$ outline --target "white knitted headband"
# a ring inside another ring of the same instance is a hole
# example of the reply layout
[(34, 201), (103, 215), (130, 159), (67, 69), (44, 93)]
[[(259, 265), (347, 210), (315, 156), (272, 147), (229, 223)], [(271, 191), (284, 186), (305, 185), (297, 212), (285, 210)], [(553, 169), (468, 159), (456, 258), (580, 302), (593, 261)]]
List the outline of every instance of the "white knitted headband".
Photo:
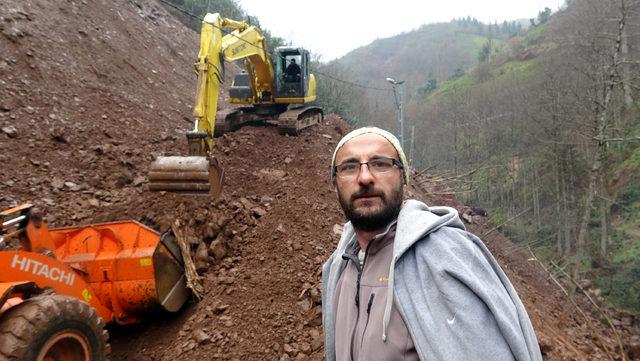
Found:
[(403, 166), (403, 173), (405, 181), (405, 185), (409, 183), (409, 166), (405, 155), (399, 141), (394, 135), (387, 131), (376, 127), (364, 127), (353, 130), (342, 138), (337, 145), (334, 151), (331, 164), (331, 171), (332, 179), (335, 179), (335, 165), (336, 155), (339, 149), (348, 141), (358, 136), (369, 133), (377, 134), (383, 137), (388, 141), (389, 141), (399, 154), (400, 160)]

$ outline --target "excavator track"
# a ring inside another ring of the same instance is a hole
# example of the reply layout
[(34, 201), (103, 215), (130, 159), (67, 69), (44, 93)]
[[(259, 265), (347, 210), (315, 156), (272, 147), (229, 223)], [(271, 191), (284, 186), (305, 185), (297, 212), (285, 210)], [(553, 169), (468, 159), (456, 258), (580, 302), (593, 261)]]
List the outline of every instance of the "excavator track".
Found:
[(316, 106), (307, 106), (309, 107), (304, 107), (288, 110), (280, 115), (278, 119), (278, 131), (282, 134), (286, 134), (294, 136), (299, 135), (302, 130), (316, 124), (319, 124), (323, 118), (323, 112), (321, 108)]
[(219, 110), (216, 115), (214, 130), (214, 137), (221, 137), (224, 133), (231, 132), (241, 127), (243, 122), (241, 121), (242, 111), (241, 109), (236, 108), (234, 109)]

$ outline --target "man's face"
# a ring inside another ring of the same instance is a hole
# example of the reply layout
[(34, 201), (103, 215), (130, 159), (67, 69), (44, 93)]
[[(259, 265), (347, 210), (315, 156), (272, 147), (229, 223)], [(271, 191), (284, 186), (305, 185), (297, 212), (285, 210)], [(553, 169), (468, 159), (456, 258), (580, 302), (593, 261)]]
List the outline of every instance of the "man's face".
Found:
[[(342, 177), (338, 174), (336, 178), (336, 187), (339, 201), (347, 219), (352, 222), (353, 226), (357, 229), (365, 231), (374, 231), (382, 228), (397, 217), (401, 207), (403, 195), (402, 171), (396, 165), (389, 172), (379, 173), (372, 173), (367, 166), (362, 165), (357, 176), (349, 177)], [(382, 136), (370, 132), (356, 137), (350, 140), (341, 147), (336, 155), (336, 166), (346, 162), (359, 162), (363, 163), (379, 157), (398, 159), (398, 154), (394, 147)]]

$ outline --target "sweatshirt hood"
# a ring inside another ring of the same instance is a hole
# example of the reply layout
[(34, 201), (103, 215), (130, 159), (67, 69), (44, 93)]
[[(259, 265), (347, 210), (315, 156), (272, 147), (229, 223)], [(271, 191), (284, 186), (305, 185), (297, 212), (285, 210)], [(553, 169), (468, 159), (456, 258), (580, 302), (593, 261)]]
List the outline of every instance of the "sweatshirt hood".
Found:
[(427, 235), (445, 226), (466, 230), (458, 215), (458, 211), (450, 207), (429, 207), (425, 204), (416, 200), (407, 200), (404, 204), (398, 217), (398, 221), (394, 243), (394, 257), (399, 257), (417, 241), (424, 238)]
[[(397, 225), (394, 243), (393, 255), (389, 271), (389, 284), (387, 288), (387, 296), (383, 321), (383, 331), (382, 335), (383, 341), (386, 341), (386, 332), (390, 319), (394, 290), (394, 277), (395, 265), (398, 259), (416, 242), (423, 239), (429, 234), (445, 226), (466, 230), (455, 209), (450, 207), (428, 207), (425, 203), (415, 200), (407, 200), (403, 205), (397, 220)], [(342, 256), (349, 245), (356, 241), (354, 228), (351, 222), (347, 222), (344, 226), (342, 234), (336, 251), (338, 256), (333, 259), (333, 266), (337, 266), (338, 263), (342, 261)], [(338, 279), (328, 280), (335, 283)]]

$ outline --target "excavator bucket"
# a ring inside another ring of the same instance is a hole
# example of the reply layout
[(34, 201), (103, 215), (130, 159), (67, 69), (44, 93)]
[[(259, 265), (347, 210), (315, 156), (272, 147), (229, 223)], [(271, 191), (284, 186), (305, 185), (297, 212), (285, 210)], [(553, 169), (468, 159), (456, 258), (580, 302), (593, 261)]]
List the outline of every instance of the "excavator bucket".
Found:
[(202, 156), (167, 156), (163, 157), (158, 157), (151, 165), (149, 173), (149, 189), (152, 191), (162, 191), (177, 192), (193, 194), (210, 194), (213, 199), (217, 198), (221, 195), (224, 174), (224, 170), (215, 158), (209, 158)]

